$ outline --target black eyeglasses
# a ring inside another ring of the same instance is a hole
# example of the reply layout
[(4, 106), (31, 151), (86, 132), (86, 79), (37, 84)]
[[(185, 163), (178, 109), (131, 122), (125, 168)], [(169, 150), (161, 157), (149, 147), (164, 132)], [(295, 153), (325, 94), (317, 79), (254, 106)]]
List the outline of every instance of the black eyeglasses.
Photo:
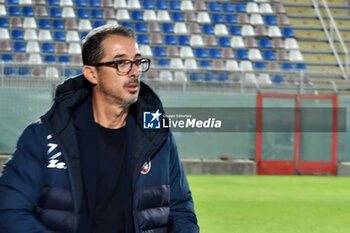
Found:
[(141, 58), (143, 59), (133, 60), (135, 61), (129, 60), (119, 60), (101, 63), (93, 64), (90, 65), (93, 66), (111, 66), (116, 68), (118, 72), (122, 73), (123, 74), (127, 74), (131, 71), (133, 64), (135, 64), (139, 72), (147, 72), (149, 69), (151, 60), (147, 58)]

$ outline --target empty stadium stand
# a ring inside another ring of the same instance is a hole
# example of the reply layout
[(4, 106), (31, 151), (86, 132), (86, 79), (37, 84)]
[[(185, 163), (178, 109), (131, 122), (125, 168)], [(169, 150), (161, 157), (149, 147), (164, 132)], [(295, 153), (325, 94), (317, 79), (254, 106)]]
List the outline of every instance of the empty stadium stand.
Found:
[[(261, 83), (272, 86), (291, 74), (299, 77), (302, 73), (316, 82), (330, 77), (339, 80), (348, 78), (348, 45), (343, 46), (342, 41), (335, 37), (333, 45), (325, 30), (333, 29), (333, 18), (343, 40), (347, 42), (350, 37), (349, 5), (342, 0), (326, 1), (327, 7), (321, 1), (299, 0), (269, 0), (215, 1), (168, 0), (27, 0), (11, 1), (5, 0), (0, 7), (0, 47), (3, 76), (27, 76), (31, 74), (44, 79), (53, 72), (40, 72), (38, 66), (45, 70), (54, 67), (59, 71), (55, 77), (61, 79), (76, 73), (65, 71), (68, 69), (73, 71), (81, 68), (80, 42), (91, 29), (107, 24), (119, 24), (135, 29), (137, 36), (137, 41), (143, 54), (152, 58), (152, 72), (146, 73), (143, 79), (162, 82), (177, 81), (185, 82), (189, 81), (215, 83), (219, 82), (228, 83), (233, 82), (233, 76), (241, 78), (239, 83)], [(186, 78), (177, 79), (181, 76), (176, 72), (181, 69)], [(324, 18), (324, 26), (321, 20), (320, 13)], [(331, 12), (332, 18), (327, 14), (327, 9)], [(289, 69), (285, 69), (285, 64), (290, 64)], [(246, 71), (250, 71), (247, 75), (243, 75)], [(289, 86), (294, 84), (286, 82)], [(320, 8), (319, 13), (315, 9)], [(17, 71), (21, 66), (21, 72)], [(308, 86), (313, 82), (307, 82)]]

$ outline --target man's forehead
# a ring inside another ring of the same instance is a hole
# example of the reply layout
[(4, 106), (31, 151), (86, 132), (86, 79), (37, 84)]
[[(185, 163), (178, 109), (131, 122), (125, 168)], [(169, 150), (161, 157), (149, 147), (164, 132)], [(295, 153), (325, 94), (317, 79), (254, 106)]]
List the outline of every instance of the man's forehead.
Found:
[(139, 47), (137, 43), (133, 38), (124, 36), (116, 35), (108, 35), (103, 42), (104, 47), (106, 51), (106, 54), (110, 54), (113, 56), (130, 56), (134, 57), (140, 56), (140, 52)]

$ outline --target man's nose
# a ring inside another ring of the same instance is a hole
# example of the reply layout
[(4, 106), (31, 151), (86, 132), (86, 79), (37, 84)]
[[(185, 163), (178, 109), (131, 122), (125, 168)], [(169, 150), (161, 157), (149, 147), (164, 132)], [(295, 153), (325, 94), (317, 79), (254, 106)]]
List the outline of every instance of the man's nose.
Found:
[(132, 63), (130, 73), (129, 71), (129, 75), (133, 76), (137, 76), (137, 78), (140, 74), (140, 70), (138, 66), (134, 63)]

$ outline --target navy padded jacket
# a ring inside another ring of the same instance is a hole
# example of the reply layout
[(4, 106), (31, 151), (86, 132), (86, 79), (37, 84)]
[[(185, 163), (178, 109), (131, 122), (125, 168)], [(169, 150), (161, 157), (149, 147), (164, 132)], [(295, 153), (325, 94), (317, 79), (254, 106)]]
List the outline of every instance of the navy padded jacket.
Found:
[[(55, 101), (51, 109), (39, 120), (30, 125), (22, 132), (12, 157), (6, 164), (0, 179), (0, 228), (2, 233), (76, 233), (78, 228), (84, 193), (84, 182), (81, 173), (81, 163), (76, 134), (78, 124), (74, 124), (74, 117), (79, 108), (91, 95), (91, 86), (82, 75), (74, 78), (67, 80), (56, 89)], [(131, 166), (132, 176), (132, 218), (133, 226), (128, 226), (127, 233), (134, 227), (135, 233), (195, 233), (199, 232), (191, 194), (185, 174), (177, 153), (176, 144), (170, 131), (165, 129), (159, 130), (142, 130), (142, 118), (143, 110), (155, 111), (162, 108), (159, 98), (147, 85), (141, 83), (139, 100), (131, 106), (135, 126), (133, 130), (133, 138)], [(146, 161), (150, 164), (152, 168), (145, 175), (140, 172)]]

